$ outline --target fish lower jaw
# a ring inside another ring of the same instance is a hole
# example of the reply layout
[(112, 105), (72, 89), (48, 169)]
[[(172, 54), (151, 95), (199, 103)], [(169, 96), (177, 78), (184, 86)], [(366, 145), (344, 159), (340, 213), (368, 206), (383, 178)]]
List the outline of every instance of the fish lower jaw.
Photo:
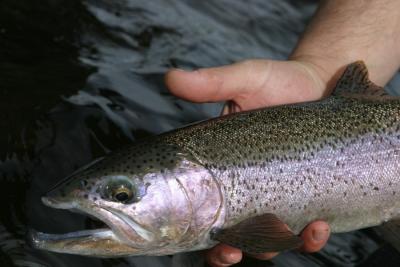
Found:
[(106, 258), (129, 256), (133, 256), (142, 254), (142, 250), (129, 246), (119, 240), (115, 235), (111, 229), (95, 229), (93, 230), (86, 230), (68, 233), (66, 234), (51, 234), (43, 233), (32, 230), (28, 233), (28, 241), (33, 248), (55, 252), (60, 253)]
[(116, 238), (112, 230), (103, 228), (104, 229), (96, 229), (77, 231), (67, 233), (63, 234), (54, 234), (39, 232), (35, 230), (31, 229), (28, 234), (28, 241), (34, 248), (52, 250), (49, 245), (61, 242), (68, 243), (75, 242), (79, 239), (81, 240), (85, 239), (108, 238)]
[(73, 232), (62, 234), (52, 234), (40, 232), (34, 230), (30, 230), (28, 234), (28, 242), (33, 248), (37, 249), (70, 254), (90, 255), (92, 254), (89, 250), (85, 250), (85, 244), (87, 245), (96, 240), (113, 240), (116, 238), (114, 234), (111, 229), (95, 229), (91, 230), (85, 230)]

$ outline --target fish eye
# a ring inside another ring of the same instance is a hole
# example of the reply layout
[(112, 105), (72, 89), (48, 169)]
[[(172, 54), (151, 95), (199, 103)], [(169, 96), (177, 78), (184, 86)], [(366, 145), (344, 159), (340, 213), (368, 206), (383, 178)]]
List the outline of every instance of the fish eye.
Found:
[(133, 196), (134, 195), (132, 190), (123, 186), (122, 186), (118, 188), (114, 188), (112, 191), (112, 196), (113, 200), (118, 201), (116, 202), (126, 203), (132, 200)]
[(101, 193), (103, 197), (112, 201), (121, 203), (126, 204), (139, 201), (144, 194), (141, 189), (141, 185), (132, 181), (126, 177), (122, 176), (112, 176), (107, 179), (105, 184)]

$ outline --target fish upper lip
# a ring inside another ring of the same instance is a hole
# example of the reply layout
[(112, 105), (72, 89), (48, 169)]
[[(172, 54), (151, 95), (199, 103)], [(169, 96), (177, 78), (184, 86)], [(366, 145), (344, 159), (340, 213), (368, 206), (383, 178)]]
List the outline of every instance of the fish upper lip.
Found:
[(73, 202), (63, 202), (51, 197), (47, 197), (45, 196), (41, 198), (42, 203), (49, 207), (57, 209), (74, 209), (76, 206), (77, 205)]

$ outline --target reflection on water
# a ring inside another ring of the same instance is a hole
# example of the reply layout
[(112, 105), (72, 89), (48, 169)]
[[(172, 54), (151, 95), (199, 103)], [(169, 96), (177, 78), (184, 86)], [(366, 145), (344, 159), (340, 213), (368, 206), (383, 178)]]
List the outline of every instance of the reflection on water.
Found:
[[(2, 0), (0, 4), (0, 152), (0, 266), (168, 266), (185, 262), (198, 262), (198, 255), (172, 257), (141, 257), (105, 260), (35, 251), (25, 244), (24, 237), (28, 226), (47, 232), (63, 232), (86, 228), (87, 221), (84, 217), (45, 207), (40, 203), (40, 196), (55, 183), (79, 167), (108, 152), (127, 145), (138, 138), (172, 129), (188, 123), (218, 115), (220, 104), (193, 104), (175, 98), (168, 93), (163, 84), (163, 75), (170, 66), (188, 69), (226, 64), (248, 58), (262, 57), (284, 59), (290, 51), (315, 8), (314, 1), (275, 1), (253, 0), (248, 3), (227, 0), (201, 1), (136, 1), (132, 0), (102, 1), (53, 0), (49, 1), (28, 0), (24, 1)], [(353, 233), (334, 235), (324, 251), (310, 256), (294, 252), (284, 253), (271, 263), (247, 259), (240, 266), (355, 266), (379, 247), (380, 241), (367, 231)]]

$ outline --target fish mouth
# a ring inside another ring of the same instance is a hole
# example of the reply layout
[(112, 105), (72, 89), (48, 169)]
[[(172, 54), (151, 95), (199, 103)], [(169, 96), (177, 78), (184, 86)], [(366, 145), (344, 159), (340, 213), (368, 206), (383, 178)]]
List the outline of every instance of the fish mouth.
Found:
[(102, 224), (100, 228), (96, 229), (83, 230), (61, 234), (53, 234), (38, 232), (34, 230), (30, 230), (28, 234), (28, 241), (34, 248), (62, 253), (84, 255), (102, 257), (113, 257), (137, 255), (143, 254), (143, 250), (154, 240), (154, 235), (142, 225), (125, 215), (114, 209), (101, 207), (91, 204), (87, 206), (73, 202), (60, 201), (54, 198), (47, 197), (43, 197), (42, 202), (47, 206), (58, 209), (65, 209), (74, 212), (82, 213), (98, 221)]

